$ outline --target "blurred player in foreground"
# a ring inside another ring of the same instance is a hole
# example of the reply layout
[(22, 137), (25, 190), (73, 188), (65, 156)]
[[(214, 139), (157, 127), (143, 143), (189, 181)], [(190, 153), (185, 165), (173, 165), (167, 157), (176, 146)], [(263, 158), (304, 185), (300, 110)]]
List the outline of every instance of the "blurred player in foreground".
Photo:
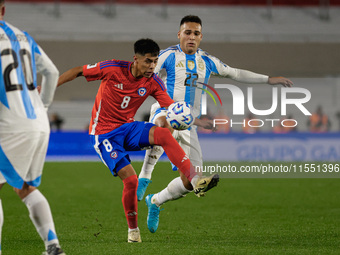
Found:
[[(0, 41), (1, 59), (0, 64), (1, 68), (0, 89), (0, 190), (5, 182), (13, 186), (15, 191), (28, 208), (29, 215), (35, 227), (45, 244), (46, 250), (43, 254), (54, 255), (60, 255), (65, 254), (60, 247), (48, 201), (36, 187), (40, 186), (42, 172), (48, 145), (50, 131), (48, 117), (46, 111), (52, 101), (58, 78), (58, 71), (52, 62), (31, 36), (2, 20), (5, 10), (4, 1), (0, 0)], [(43, 76), (41, 98), (38, 94), (36, 82), (37, 78), (36, 71)], [(3, 212), (0, 199), (0, 239), (3, 222)]]
[[(200, 115), (203, 90), (196, 90), (200, 80), (204, 83), (207, 84), (211, 74), (230, 78), (239, 82), (248, 83), (266, 83), (272, 85), (280, 84), (289, 87), (293, 84), (290, 80), (283, 77), (269, 77), (266, 75), (258, 74), (245, 70), (230, 67), (206, 52), (198, 48), (202, 38), (202, 24), (201, 19), (197, 16), (190, 15), (182, 18), (180, 25), (180, 29), (177, 35), (180, 41), (180, 43), (161, 51), (158, 63), (155, 69), (155, 73), (165, 82), (169, 96), (176, 101), (187, 101), (193, 108), (193, 115), (195, 118)], [(148, 219), (148, 227), (151, 232), (156, 232), (159, 222), (159, 218), (160, 206), (168, 201), (178, 199), (184, 196), (193, 189), (192, 185), (188, 182), (183, 182), (179, 176), (171, 181), (165, 189), (155, 195), (151, 194), (146, 197), (146, 202), (149, 208)], [(193, 165), (198, 168), (202, 167), (202, 154), (196, 130), (198, 128), (194, 126), (190, 130), (178, 131), (173, 132), (174, 136), (189, 157)], [(137, 194), (138, 200), (142, 200), (148, 185), (151, 181), (151, 175), (155, 165), (163, 152), (162, 148), (155, 146), (146, 152), (143, 166), (139, 178), (139, 184)], [(166, 114), (166, 110), (161, 108), (157, 103), (152, 106), (150, 116), (150, 120), (158, 126), (168, 126), (165, 118)]]
[(128, 225), (128, 242), (141, 242), (140, 232), (137, 221), (138, 217), (137, 212), (138, 207), (136, 194), (138, 183), (138, 178), (130, 162), (128, 151), (137, 151), (153, 145), (159, 145), (163, 147), (169, 158), (179, 169), (195, 188), (203, 193), (211, 188), (211, 177), (201, 178), (196, 174), (188, 157), (167, 128), (158, 127), (150, 123), (134, 121), (135, 113), (148, 96), (153, 96), (163, 108), (175, 102), (168, 95), (164, 84), (154, 72), (158, 60), (159, 46), (152, 39), (140, 39), (134, 45), (135, 56), (133, 62), (114, 60), (103, 61), (92, 65), (86, 65), (73, 68), (61, 75), (58, 82), (58, 86), (84, 75), (87, 81), (102, 80), (96, 97), (92, 112), (92, 116), (89, 131), (94, 148), (102, 161), (110, 170), (114, 176), (119, 176), (124, 185), (122, 199), (124, 209)]

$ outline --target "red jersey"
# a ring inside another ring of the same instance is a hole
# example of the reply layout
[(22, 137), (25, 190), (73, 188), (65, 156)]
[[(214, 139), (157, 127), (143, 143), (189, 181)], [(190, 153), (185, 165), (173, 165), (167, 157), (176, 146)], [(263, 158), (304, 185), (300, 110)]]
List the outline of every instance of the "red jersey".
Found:
[(166, 107), (175, 102), (167, 95), (165, 85), (159, 77), (155, 74), (149, 78), (144, 77), (137, 79), (131, 73), (131, 66), (132, 62), (115, 60), (110, 60), (91, 65), (83, 65), (83, 73), (87, 81), (101, 80), (101, 82), (92, 111), (91, 124), (90, 122), (89, 133), (93, 135), (98, 135), (107, 133), (124, 124), (134, 121), (134, 117), (138, 109), (149, 95), (153, 96), (160, 104), (161, 107)]

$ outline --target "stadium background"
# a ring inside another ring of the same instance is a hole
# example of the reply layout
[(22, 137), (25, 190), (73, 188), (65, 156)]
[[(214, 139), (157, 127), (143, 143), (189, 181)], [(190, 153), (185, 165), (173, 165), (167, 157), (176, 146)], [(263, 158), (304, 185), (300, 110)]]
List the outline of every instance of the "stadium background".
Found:
[[(314, 133), (308, 132), (307, 119), (294, 108), (287, 109), (299, 123), (298, 132), (279, 134), (268, 128), (252, 134), (245, 134), (240, 127), (228, 133), (201, 134), (203, 153), (208, 164), (224, 164), (257, 166), (268, 164), (293, 164), (310, 168), (310, 163), (339, 166), (340, 152), (339, 120), (337, 113), (340, 109), (340, 52), (340, 14), (339, 1), (275, 0), (238, 1), (234, 0), (188, 1), (166, 0), (126, 1), (16, 1), (6, 0), (7, 6), (6, 21), (29, 32), (39, 43), (55, 63), (61, 73), (72, 67), (112, 58), (131, 60), (133, 42), (142, 37), (150, 37), (159, 42), (162, 49), (178, 42), (176, 35), (180, 19), (187, 14), (197, 14), (202, 18), (204, 38), (200, 47), (216, 56), (229, 65), (271, 75), (281, 75), (291, 78), (297, 87), (303, 87), (311, 91), (312, 99), (305, 107), (312, 113), (320, 104), (332, 123), (330, 132)], [(86, 131), (93, 102), (99, 83), (86, 83), (84, 79), (79, 79), (58, 89), (49, 113), (51, 120), (56, 112), (64, 121), (60, 132), (53, 126), (48, 155), (48, 161), (45, 166), (41, 191), (48, 197), (61, 243), (67, 254), (283, 254), (339, 254), (339, 212), (339, 178), (317, 178), (310, 172), (291, 176), (287, 179), (277, 173), (271, 178), (260, 174), (252, 178), (223, 178), (216, 189), (210, 191), (205, 198), (197, 199), (190, 193), (187, 198), (166, 204), (161, 214), (160, 226), (156, 234), (149, 233), (146, 226), (147, 209), (144, 203), (139, 204), (139, 225), (144, 243), (130, 246), (126, 241), (126, 221), (121, 203), (122, 183), (110, 174), (94, 153)], [(26, 209), (7, 184), (1, 192), (5, 218), (2, 236), (2, 254), (15, 255), (40, 254), (44, 247), (28, 218)], [(178, 173), (169, 170), (171, 166), (166, 160), (157, 164), (148, 192), (153, 193), (163, 189)], [(270, 106), (271, 96), (266, 85), (255, 87), (255, 107), (266, 109)], [(224, 113), (229, 115), (232, 104), (230, 94), (219, 91), (222, 97)], [(142, 119), (149, 110), (152, 100), (148, 100), (138, 114), (136, 119)], [(210, 84), (221, 83), (235, 83), (227, 79), (212, 79)], [(208, 109), (214, 113), (218, 110), (208, 97)], [(142, 162), (134, 162), (133, 166), (138, 172)], [(278, 110), (269, 118), (280, 118)], [(142, 159), (143, 154), (136, 154), (134, 159)], [(320, 177), (339, 177), (335, 174)], [(239, 86), (245, 92), (247, 86)], [(61, 162), (71, 160), (78, 162)]]
[[(39, 43), (55, 63), (61, 73), (75, 66), (91, 63), (113, 58), (117, 59), (132, 60), (134, 40), (144, 37), (154, 38), (163, 49), (178, 42), (176, 35), (181, 17), (190, 13), (199, 15), (203, 21), (203, 40), (200, 47), (231, 66), (275, 76), (280, 75), (291, 78), (297, 87), (303, 87), (311, 92), (312, 98), (305, 106), (312, 114), (319, 105), (328, 116), (331, 124), (329, 131), (332, 135), (320, 133), (316, 136), (309, 135), (308, 116), (304, 116), (296, 107), (288, 106), (287, 113), (298, 121), (298, 134), (291, 135), (287, 146), (287, 137), (280, 134), (273, 134), (273, 128), (267, 123), (254, 134), (241, 136), (243, 141), (250, 139), (248, 147), (241, 157), (239, 152), (225, 154), (223, 147), (215, 145), (211, 148), (211, 139), (223, 139), (226, 148), (233, 147), (237, 151), (244, 150), (244, 146), (238, 147), (242, 130), (242, 125), (235, 125), (225, 134), (201, 134), (205, 160), (278, 160), (325, 160), (338, 161), (340, 157), (339, 137), (340, 123), (340, 54), (338, 50), (340, 45), (340, 16), (339, 1), (174, 1), (154, 1), (7, 1), (8, 5), (6, 19), (13, 24), (29, 32)], [(90, 147), (86, 153), (79, 145), (86, 137), (84, 133), (89, 123), (90, 113), (99, 82), (86, 83), (84, 79), (78, 79), (71, 84), (58, 88), (54, 102), (48, 111), (52, 121), (56, 116), (63, 120), (61, 127), (62, 133), (52, 133), (49, 154), (49, 160), (63, 159), (95, 159), (96, 155)], [(247, 116), (232, 116), (232, 98), (229, 92), (218, 90), (223, 102), (222, 110), (214, 105), (212, 100), (208, 97), (208, 110), (213, 117), (221, 113), (234, 121), (241, 121)], [(254, 86), (254, 106), (258, 109), (268, 109), (272, 104), (271, 89), (264, 85)], [(136, 120), (144, 120), (154, 99), (148, 99), (137, 113)], [(263, 154), (264, 149), (273, 143), (275, 138), (276, 150), (282, 151), (276, 156)], [(261, 119), (280, 119), (289, 117), (280, 115), (280, 107), (270, 116), (252, 116)], [(218, 83), (238, 84), (230, 80), (211, 78), (210, 85)], [(67, 131), (73, 132), (73, 139), (67, 139)], [(240, 85), (245, 95), (248, 86)], [(219, 158), (212, 151), (219, 152)], [(143, 157), (140, 152), (137, 157)], [(261, 133), (261, 137), (254, 139)]]

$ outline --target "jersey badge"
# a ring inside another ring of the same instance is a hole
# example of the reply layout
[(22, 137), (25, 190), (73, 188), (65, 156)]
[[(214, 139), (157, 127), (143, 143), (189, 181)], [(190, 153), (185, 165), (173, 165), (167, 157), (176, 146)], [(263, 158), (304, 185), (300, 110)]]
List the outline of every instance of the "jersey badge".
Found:
[(188, 69), (189, 68), (191, 70), (193, 70), (195, 68), (195, 64), (194, 61), (190, 60), (187, 62)]
[(140, 96), (144, 96), (145, 95), (147, 91), (146, 88), (142, 87), (138, 89), (138, 95)]
[(204, 63), (202, 59), (200, 59), (196, 62), (198, 62), (198, 69), (202, 71), (204, 70)]
[(117, 151), (113, 151), (110, 153), (110, 157), (113, 159), (115, 159), (119, 156), (118, 155)]

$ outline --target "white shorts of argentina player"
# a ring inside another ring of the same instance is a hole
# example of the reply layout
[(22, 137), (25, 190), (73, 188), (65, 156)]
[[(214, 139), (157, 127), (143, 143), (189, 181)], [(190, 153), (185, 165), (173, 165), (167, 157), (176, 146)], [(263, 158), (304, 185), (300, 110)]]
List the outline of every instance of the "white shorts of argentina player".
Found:
[(0, 133), (0, 182), (1, 184), (6, 182), (12, 186), (21, 189), (25, 181), (32, 186), (36, 187), (40, 185), (42, 172), (47, 150), (49, 138), (49, 132), (44, 132), (39, 131), (35, 132), (9, 133)]
[[(179, 144), (187, 155), (188, 155), (190, 160), (194, 166), (201, 167), (203, 166), (202, 156), (202, 152), (201, 147), (199, 143), (197, 132), (197, 126), (193, 125), (190, 129), (178, 131), (179, 130), (174, 130), (173, 135), (173, 137), (177, 140)], [(162, 116), (166, 116), (167, 112), (167, 110), (163, 108), (160, 108), (160, 105), (158, 103), (154, 103), (151, 107), (150, 114), (150, 122), (155, 124), (155, 120), (160, 117)], [(173, 169), (176, 170), (177, 168)]]

